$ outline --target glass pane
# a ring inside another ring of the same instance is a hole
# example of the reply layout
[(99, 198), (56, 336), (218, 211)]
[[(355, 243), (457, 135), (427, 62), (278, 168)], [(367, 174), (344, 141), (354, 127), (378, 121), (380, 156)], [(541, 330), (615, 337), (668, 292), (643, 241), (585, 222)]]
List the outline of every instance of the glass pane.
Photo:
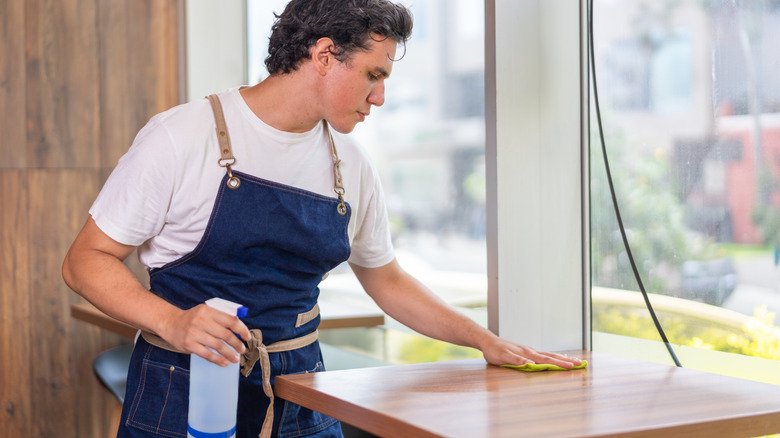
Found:
[[(387, 200), (397, 257), (401, 265), (446, 301), (458, 307), (483, 325), (487, 324), (486, 300), (487, 292), (485, 231), (484, 12), (482, 3), (469, 0), (416, 2), (402, 1), (414, 15), (414, 30), (405, 50), (399, 46), (398, 55), (404, 56), (394, 64), (392, 74), (386, 83), (386, 103), (373, 111), (367, 121), (358, 125), (353, 134), (371, 154), (380, 173)], [(390, 321), (381, 335), (359, 330), (329, 331), (320, 335), (327, 342), (367, 351), (393, 362), (417, 362), (449, 359), (466, 355), (481, 357), (476, 350), (466, 352), (459, 347), (447, 346), (414, 336), (394, 321)], [(254, 83), (268, 76), (263, 64), (267, 53), (267, 42), (273, 20), (272, 11), (281, 13), (287, 0), (248, 1), (249, 75)], [(356, 306), (373, 306), (347, 266), (330, 274), (321, 286), (323, 299)]]
[[(620, 207), (630, 246), (642, 279), (671, 343), (770, 359), (780, 359), (780, 341), (776, 315), (780, 308), (778, 249), (780, 242), (780, 50), (780, 1), (677, 0), (673, 1), (595, 0), (594, 17), (595, 62), (606, 147)], [(591, 101), (591, 253), (594, 348), (601, 333), (614, 334), (659, 340), (643, 303), (621, 239), (607, 183), (596, 122), (596, 114)]]

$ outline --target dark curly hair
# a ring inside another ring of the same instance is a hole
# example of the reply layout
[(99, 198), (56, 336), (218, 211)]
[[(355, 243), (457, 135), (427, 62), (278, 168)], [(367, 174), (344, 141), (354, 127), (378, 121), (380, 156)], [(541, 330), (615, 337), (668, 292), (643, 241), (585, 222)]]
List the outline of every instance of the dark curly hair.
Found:
[(412, 30), (412, 17), (410, 11), (405, 7), (387, 0), (292, 0), (287, 5), (281, 15), (277, 15), (269, 42), (268, 57), (264, 60), (270, 75), (294, 72), (303, 60), (309, 56), (309, 51), (320, 38), (327, 37), (334, 41), (336, 48), (334, 54), (340, 62), (348, 61), (353, 53), (358, 50), (368, 50), (368, 42), (375, 34), (382, 40), (390, 38), (404, 45), (409, 38)]

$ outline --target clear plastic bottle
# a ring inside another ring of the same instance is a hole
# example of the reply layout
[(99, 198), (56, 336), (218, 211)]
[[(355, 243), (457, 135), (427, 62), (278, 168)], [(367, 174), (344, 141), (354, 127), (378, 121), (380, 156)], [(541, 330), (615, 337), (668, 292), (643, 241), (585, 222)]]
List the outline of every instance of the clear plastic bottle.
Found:
[[(222, 367), (206, 360), (192, 353), (190, 365), (190, 380), (188, 422), (188, 438), (230, 438), (235, 436), (238, 397), (239, 363), (231, 363), (226, 367)], [(211, 307), (240, 318), (247, 315), (247, 307), (219, 298), (213, 298), (206, 301), (207, 305)]]

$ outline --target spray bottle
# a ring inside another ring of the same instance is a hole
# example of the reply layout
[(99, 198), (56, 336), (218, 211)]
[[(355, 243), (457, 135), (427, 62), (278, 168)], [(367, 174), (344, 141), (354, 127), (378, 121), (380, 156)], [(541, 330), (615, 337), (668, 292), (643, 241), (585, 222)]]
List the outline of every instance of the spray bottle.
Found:
[[(235, 437), (238, 399), (239, 363), (231, 363), (226, 367), (222, 367), (191, 353), (188, 423), (188, 438), (230, 438)], [(213, 298), (206, 301), (206, 305), (231, 315), (235, 315), (241, 318), (247, 315), (247, 307), (219, 298)]]

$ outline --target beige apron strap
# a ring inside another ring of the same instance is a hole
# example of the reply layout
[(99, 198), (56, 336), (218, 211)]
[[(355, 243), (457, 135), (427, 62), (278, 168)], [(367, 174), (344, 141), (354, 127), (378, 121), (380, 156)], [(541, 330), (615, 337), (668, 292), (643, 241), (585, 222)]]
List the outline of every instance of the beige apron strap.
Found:
[(172, 346), (172, 345), (157, 335), (147, 331), (141, 331), (141, 336), (150, 344), (163, 349), (174, 352), (185, 354), (181, 351)]
[(334, 192), (337, 194), (339, 202), (337, 209), (338, 213), (343, 216), (346, 214), (347, 210), (344, 199), (345, 189), (343, 185), (342, 176), (340, 170), (340, 163), (341, 161), (338, 157), (333, 138), (330, 131), (327, 121), (323, 119), (322, 122), (325, 130), (328, 135), (333, 162), (334, 184)]
[(309, 311), (299, 314), (297, 318), (295, 327), (297, 328), (309, 322), (317, 317), (320, 313), (320, 309), (317, 302), (315, 306)]
[(318, 336), (318, 332), (316, 331), (301, 337), (289, 340), (277, 342), (268, 346), (264, 345), (262, 341), (262, 332), (258, 329), (252, 329), (250, 339), (247, 343), (248, 345), (247, 351), (241, 356), (241, 374), (248, 377), (258, 359), (261, 367), (263, 391), (269, 399), (269, 403), (259, 438), (270, 438), (272, 430), (274, 406), (274, 397), (273, 390), (270, 383), (270, 359), (268, 353), (294, 350), (311, 344), (317, 340)]
[(227, 184), (229, 188), (234, 189), (238, 188), (240, 184), (240, 180), (232, 174), (232, 170), (231, 166), (235, 164), (236, 160), (232, 153), (229, 135), (220, 101), (216, 94), (212, 94), (207, 97), (211, 105), (215, 120), (217, 136), (221, 155), (218, 161), (219, 166), (227, 168), (228, 178)]

